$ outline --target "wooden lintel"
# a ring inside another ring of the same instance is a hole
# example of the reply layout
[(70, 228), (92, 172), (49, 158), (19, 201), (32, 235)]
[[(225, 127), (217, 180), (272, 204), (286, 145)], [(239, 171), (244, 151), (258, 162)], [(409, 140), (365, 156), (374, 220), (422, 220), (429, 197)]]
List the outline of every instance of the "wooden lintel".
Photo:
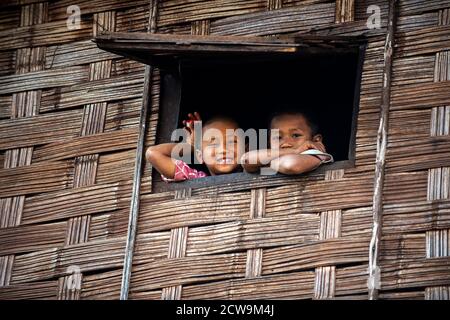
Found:
[(294, 55), (308, 53), (326, 52), (330, 50), (354, 50), (365, 40), (360, 37), (338, 37), (316, 36), (275, 37), (271, 38), (259, 37), (227, 36), (181, 35), (163, 34), (106, 32), (93, 39), (99, 48), (143, 63), (159, 65), (169, 64), (176, 60), (183, 58), (214, 57), (232, 57), (278, 55)]

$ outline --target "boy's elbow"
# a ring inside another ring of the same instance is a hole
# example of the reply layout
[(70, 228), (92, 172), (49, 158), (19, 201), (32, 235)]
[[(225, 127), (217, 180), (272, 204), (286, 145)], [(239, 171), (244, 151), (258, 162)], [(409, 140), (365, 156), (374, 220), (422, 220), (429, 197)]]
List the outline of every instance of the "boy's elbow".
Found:
[(145, 155), (146, 160), (151, 163), (152, 163), (157, 156), (158, 151), (156, 151), (154, 146), (150, 146), (152, 147), (147, 148)]
[(302, 173), (302, 167), (300, 163), (293, 158), (295, 157), (291, 157), (287, 156), (289, 157), (282, 157), (279, 162), (279, 172), (285, 174), (297, 174)]
[(278, 172), (289, 175), (293, 175), (305, 173), (311, 171), (315, 169), (320, 165), (320, 161), (316, 160), (308, 161), (301, 161), (303, 160), (296, 157), (287, 156), (281, 158), (278, 164)]
[(280, 173), (288, 175), (291, 175), (300, 174), (304, 172), (303, 167), (302, 169), (299, 165), (288, 163), (282, 163), (284, 162), (280, 163), (279, 167), (277, 171)]

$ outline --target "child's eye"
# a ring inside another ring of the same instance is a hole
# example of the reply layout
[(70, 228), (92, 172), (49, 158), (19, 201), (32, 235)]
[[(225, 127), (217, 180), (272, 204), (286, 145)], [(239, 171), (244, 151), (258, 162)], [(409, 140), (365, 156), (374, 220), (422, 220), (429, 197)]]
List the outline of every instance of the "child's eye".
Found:
[(302, 135), (298, 133), (295, 133), (293, 134), (292, 135), (293, 138), (298, 138), (302, 136)]

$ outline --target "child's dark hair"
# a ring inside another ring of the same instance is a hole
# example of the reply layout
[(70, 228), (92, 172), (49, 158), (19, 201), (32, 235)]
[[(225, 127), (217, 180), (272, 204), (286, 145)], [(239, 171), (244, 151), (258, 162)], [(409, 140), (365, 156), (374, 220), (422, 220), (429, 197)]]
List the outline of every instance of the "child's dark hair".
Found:
[(272, 121), (276, 118), (281, 116), (290, 115), (294, 116), (299, 115), (303, 116), (306, 120), (308, 125), (311, 129), (312, 135), (313, 136), (320, 133), (320, 128), (318, 120), (315, 112), (312, 112), (312, 110), (306, 109), (301, 109), (290, 107), (282, 107), (277, 111), (271, 114), (269, 120), (269, 128), (271, 128)]
[(218, 121), (225, 121), (236, 124), (237, 127), (239, 127), (239, 123), (236, 120), (229, 116), (227, 115), (217, 114), (210, 117), (203, 123), (203, 127), (206, 127), (212, 123)]

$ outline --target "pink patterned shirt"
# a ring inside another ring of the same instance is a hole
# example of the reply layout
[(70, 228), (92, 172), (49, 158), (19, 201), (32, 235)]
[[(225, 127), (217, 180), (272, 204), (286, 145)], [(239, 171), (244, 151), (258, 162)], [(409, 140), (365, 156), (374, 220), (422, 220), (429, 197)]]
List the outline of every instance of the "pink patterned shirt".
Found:
[(208, 176), (205, 172), (194, 169), (190, 167), (184, 161), (180, 160), (175, 160), (176, 170), (175, 168), (174, 178), (172, 179), (166, 178), (165, 176), (161, 175), (163, 181), (168, 182), (176, 182), (194, 179), (202, 178)]

